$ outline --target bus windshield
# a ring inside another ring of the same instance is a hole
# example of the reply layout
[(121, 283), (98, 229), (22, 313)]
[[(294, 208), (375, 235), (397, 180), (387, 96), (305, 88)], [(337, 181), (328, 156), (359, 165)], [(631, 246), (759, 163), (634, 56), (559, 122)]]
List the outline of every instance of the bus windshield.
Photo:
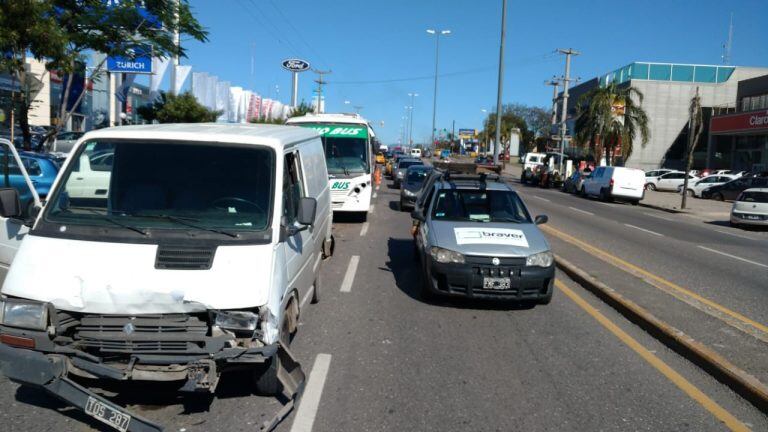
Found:
[(369, 151), (367, 139), (357, 138), (323, 137), (323, 142), (325, 153), (327, 168), (329, 174), (341, 174), (348, 175), (351, 173), (367, 173), (369, 170)]

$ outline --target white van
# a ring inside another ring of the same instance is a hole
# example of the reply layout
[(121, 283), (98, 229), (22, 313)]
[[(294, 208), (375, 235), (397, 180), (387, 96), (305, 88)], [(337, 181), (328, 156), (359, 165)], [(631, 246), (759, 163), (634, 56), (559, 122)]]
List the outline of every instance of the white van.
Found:
[(585, 180), (582, 187), (582, 195), (598, 197), (607, 201), (616, 199), (629, 202), (636, 205), (644, 196), (645, 174), (642, 170), (623, 167), (601, 166), (596, 168), (592, 175)]
[(538, 153), (526, 153), (523, 160), (523, 170), (533, 170), (537, 166), (543, 165), (544, 159), (546, 156), (546, 154)]
[(414, 148), (410, 150), (410, 156), (416, 158), (420, 158), (422, 157), (422, 153), (421, 149), (415, 148)]
[[(0, 323), (0, 365), (8, 378), (48, 390), (101, 421), (143, 421), (83, 387), (73, 392), (73, 382), (82, 377), (113, 381), (177, 381), (181, 391), (214, 391), (222, 371), (251, 368), (257, 393), (294, 395), (305, 377), (287, 347), (298, 328), (299, 312), (307, 300), (318, 301), (321, 259), (332, 251), (330, 194), (321, 138), (314, 130), (270, 125), (172, 124), (119, 127), (89, 132), (74, 148), (57, 179), (45, 205), (18, 250), (3, 285), (0, 304), (6, 312)], [(106, 154), (113, 155), (108, 167), (107, 193), (70, 193), (77, 182), (83, 158), (97, 162)], [(0, 204), (13, 203), (16, 190), (0, 189)], [(13, 218), (20, 214), (17, 206), (1, 205), (2, 217)]]

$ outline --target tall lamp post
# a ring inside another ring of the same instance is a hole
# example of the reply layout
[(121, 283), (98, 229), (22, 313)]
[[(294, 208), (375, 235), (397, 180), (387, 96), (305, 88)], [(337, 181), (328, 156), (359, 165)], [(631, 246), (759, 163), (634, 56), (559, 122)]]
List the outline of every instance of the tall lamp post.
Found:
[[(413, 117), (415, 105), (415, 97), (420, 96), (416, 93), (408, 93), (408, 96), (410, 96), (411, 100), (409, 117), (408, 136), (408, 144), (412, 146), (413, 140), (412, 142), (413, 122)], [(434, 129), (434, 124), (433, 127)]]
[(506, 24), (506, 18), (507, 0), (502, 0), (502, 15), (500, 41), (499, 60), (499, 64), (496, 114), (496, 124), (494, 148), (494, 157), (493, 155), (494, 164), (499, 165), (499, 154), (501, 145), (502, 103), (503, 84), (504, 64), (504, 55)]
[(450, 30), (427, 29), (427, 33), (435, 36), (435, 65), (434, 82), (433, 105), (432, 128), (430, 146), (433, 146), (435, 141), (436, 113), (436, 107), (438, 84), (439, 51), (439, 41), (441, 35), (448, 35), (452, 32)]

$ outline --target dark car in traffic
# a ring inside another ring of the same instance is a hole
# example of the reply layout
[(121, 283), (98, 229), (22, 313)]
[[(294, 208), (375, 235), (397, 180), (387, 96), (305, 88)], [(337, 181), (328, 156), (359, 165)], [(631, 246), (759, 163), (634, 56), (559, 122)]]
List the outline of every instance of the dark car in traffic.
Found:
[(403, 179), (400, 197), (400, 210), (402, 211), (414, 208), (416, 200), (425, 183), (425, 181), (433, 170), (433, 167), (425, 165), (413, 165), (407, 169)]
[(735, 200), (744, 190), (752, 188), (761, 188), (768, 187), (768, 177), (754, 177), (742, 177), (717, 186), (710, 187), (702, 191), (702, 198), (722, 201), (727, 200)]

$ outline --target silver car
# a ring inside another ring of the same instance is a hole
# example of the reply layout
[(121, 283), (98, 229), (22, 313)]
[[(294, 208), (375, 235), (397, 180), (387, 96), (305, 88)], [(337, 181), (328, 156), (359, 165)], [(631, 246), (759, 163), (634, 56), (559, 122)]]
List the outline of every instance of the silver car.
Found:
[(547, 240), (536, 225), (548, 222), (547, 216), (537, 216), (533, 220), (518, 194), (495, 175), (458, 175), (442, 174), (431, 177), (412, 213), (417, 254), (421, 264), (423, 278), (422, 295), (427, 298), (436, 295), (536, 302), (544, 305), (551, 301), (555, 276), (554, 259)]

